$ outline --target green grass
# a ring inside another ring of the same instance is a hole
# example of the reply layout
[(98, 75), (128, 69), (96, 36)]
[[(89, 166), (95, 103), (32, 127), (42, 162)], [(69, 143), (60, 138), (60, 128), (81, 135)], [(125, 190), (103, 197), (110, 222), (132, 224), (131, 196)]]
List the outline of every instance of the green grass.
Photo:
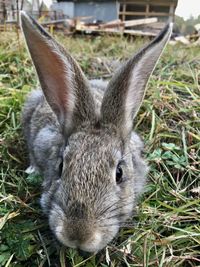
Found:
[[(109, 266), (156, 266), (160, 267), (179, 266), (200, 266), (200, 174), (199, 170), (200, 160), (200, 51), (198, 47), (168, 46), (151, 78), (145, 99), (135, 122), (135, 130), (143, 136), (146, 144), (146, 154), (150, 167), (149, 179), (145, 191), (138, 204), (137, 211), (128, 227), (121, 229), (117, 238), (100, 253), (84, 260), (75, 250), (58, 246), (49, 230), (47, 220), (42, 213), (39, 203), (41, 178), (33, 176), (27, 176), (24, 171), (28, 165), (27, 153), (21, 132), (20, 117), (21, 108), (27, 92), (38, 85), (32, 64), (25, 50), (22, 38), (18, 40), (15, 34), (0, 34), (0, 216), (0, 266), (32, 267), (37, 266), (77, 266), (100, 266), (104, 267)], [(109, 78), (120, 60), (126, 59), (147, 41), (143, 39), (127, 40), (122, 37), (103, 36), (94, 38), (89, 36), (76, 38), (57, 36), (77, 60), (89, 78), (95, 78), (100, 77)]]

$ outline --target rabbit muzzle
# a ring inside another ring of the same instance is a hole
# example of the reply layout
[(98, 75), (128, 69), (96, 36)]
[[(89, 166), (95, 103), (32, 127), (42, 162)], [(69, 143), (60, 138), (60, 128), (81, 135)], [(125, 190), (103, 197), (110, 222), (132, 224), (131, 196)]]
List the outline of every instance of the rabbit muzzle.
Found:
[(51, 214), (50, 219), (50, 225), (57, 238), (60, 242), (66, 246), (73, 248), (79, 249), (83, 251), (92, 253), (97, 252), (107, 245), (115, 236), (119, 229), (117, 223), (110, 227), (105, 229), (98, 225), (98, 221), (91, 219), (80, 218), (66, 219), (62, 219), (55, 222), (54, 214)]

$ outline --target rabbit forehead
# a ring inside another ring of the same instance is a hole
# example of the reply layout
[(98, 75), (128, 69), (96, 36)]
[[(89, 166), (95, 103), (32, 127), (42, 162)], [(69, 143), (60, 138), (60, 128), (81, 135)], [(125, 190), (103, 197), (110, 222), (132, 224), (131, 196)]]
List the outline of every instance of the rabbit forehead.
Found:
[[(78, 160), (73, 162), (76, 163), (80, 161), (80, 159), (84, 159), (84, 165), (90, 164), (96, 160), (102, 160), (110, 158), (114, 159), (119, 160), (122, 154), (123, 148), (123, 142), (116, 136), (102, 130), (88, 130), (90, 131), (76, 133), (71, 136), (68, 141), (68, 145), (65, 150), (64, 154), (69, 160), (69, 156)], [(92, 159), (92, 161), (89, 160)]]
[(111, 190), (115, 187), (115, 175), (116, 167), (121, 158), (122, 153), (121, 149), (121, 145), (119, 141), (115, 138), (108, 135), (93, 135), (85, 133), (78, 133), (70, 138), (69, 143), (64, 152), (64, 161), (62, 177), (61, 181), (63, 186), (67, 192), (67, 195), (73, 196), (73, 200), (82, 198), (91, 200), (91, 195), (94, 195), (94, 198), (98, 198), (97, 194), (98, 195), (104, 194), (106, 191)]
[(70, 175), (74, 181), (80, 180), (79, 179), (83, 180), (84, 178), (88, 180), (88, 178), (92, 180), (98, 178), (102, 179), (110, 174), (111, 170), (116, 167), (117, 164), (121, 157), (121, 150), (119, 144), (116, 140), (110, 139), (110, 140), (104, 137), (104, 140), (97, 136), (92, 136), (88, 135), (84, 136), (80, 135), (82, 137), (74, 142), (68, 144), (70, 145), (65, 149), (64, 156), (64, 170), (67, 169), (66, 175), (69, 179)]

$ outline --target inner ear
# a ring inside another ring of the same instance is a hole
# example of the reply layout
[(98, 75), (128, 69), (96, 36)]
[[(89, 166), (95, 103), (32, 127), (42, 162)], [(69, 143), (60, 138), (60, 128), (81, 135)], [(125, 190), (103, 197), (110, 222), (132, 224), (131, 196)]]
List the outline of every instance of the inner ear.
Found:
[(43, 91), (47, 101), (56, 115), (61, 126), (64, 132), (68, 133), (84, 122), (96, 119), (95, 105), (93, 97), (90, 91), (89, 84), (78, 64), (68, 52), (59, 44), (33, 19), (21, 11), (21, 24), (30, 54), (36, 69), (40, 82)]
[(106, 124), (111, 124), (116, 126), (116, 127), (125, 140), (131, 133), (133, 126), (133, 120), (137, 113), (140, 107), (145, 94), (145, 90), (150, 76), (154, 69), (158, 60), (170, 37), (172, 32), (172, 24), (168, 24), (161, 32), (152, 42), (143, 49), (139, 51), (136, 55), (131, 57), (128, 61), (119, 68), (110, 81), (104, 95), (101, 108), (101, 120)]

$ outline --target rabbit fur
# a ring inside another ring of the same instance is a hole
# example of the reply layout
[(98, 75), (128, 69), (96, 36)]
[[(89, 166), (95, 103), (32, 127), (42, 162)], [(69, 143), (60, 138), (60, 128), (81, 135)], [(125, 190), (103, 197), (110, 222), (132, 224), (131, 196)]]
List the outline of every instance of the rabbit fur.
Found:
[(106, 246), (116, 235), (119, 229), (131, 215), (144, 185), (148, 168), (141, 154), (143, 149), (143, 143), (138, 135), (132, 131), (134, 118), (142, 102), (148, 80), (162, 52), (170, 37), (172, 29), (172, 25), (167, 25), (159, 35), (148, 45), (136, 55), (132, 57), (116, 71), (109, 83), (102, 80), (88, 81), (76, 62), (66, 50), (59, 44), (33, 19), (21, 11), (21, 25), (31, 57), (35, 66), (42, 90), (35, 90), (31, 92), (24, 106), (22, 114), (22, 122), (25, 138), (27, 142), (32, 170), (39, 172), (44, 178), (41, 205), (48, 218), (50, 227), (58, 240), (63, 244), (67, 246), (89, 252), (97, 252)]

